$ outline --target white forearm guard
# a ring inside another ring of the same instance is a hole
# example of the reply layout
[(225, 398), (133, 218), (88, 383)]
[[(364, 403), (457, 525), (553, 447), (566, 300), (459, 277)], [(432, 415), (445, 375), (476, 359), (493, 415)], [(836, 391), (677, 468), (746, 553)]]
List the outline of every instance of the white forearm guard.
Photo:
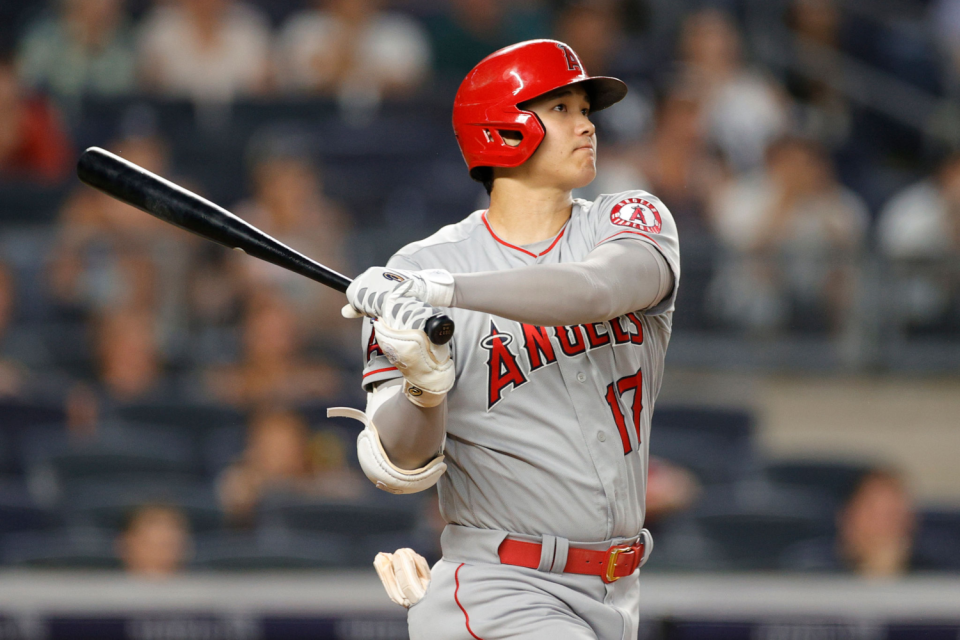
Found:
[(358, 437), (357, 443), (358, 457), (361, 467), (365, 474), (379, 489), (396, 494), (407, 494), (423, 491), (435, 485), (446, 469), (442, 453), (419, 469), (411, 470), (400, 469), (389, 460), (382, 446), (377, 430), (367, 414), (356, 409), (344, 407), (336, 407), (327, 409), (327, 417), (346, 417), (355, 419), (363, 423), (365, 427)]

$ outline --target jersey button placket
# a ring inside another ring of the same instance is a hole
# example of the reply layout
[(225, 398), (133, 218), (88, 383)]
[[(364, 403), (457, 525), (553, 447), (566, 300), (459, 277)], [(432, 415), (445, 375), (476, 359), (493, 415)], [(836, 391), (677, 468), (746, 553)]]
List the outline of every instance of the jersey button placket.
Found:
[(605, 442), (606, 440), (606, 435), (604, 431), (601, 430), (597, 432), (597, 439), (601, 442)]
[(587, 376), (582, 372), (578, 372), (576, 375), (577, 380), (582, 383), (586, 382)]

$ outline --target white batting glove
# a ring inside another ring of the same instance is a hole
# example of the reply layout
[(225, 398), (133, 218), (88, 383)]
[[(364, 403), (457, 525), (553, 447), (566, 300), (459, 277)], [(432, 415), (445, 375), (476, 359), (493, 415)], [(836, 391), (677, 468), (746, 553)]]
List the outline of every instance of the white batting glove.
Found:
[(404, 378), (403, 392), (412, 403), (422, 407), (438, 406), (455, 382), (455, 368), (448, 345), (434, 345), (423, 331), (427, 320), (438, 314), (437, 310), (414, 298), (404, 296), (399, 288), (385, 297), (381, 314), (374, 323), (377, 342), (386, 357), (400, 372)]
[(448, 307), (452, 305), (454, 290), (453, 276), (447, 270), (437, 269), (414, 271), (374, 267), (367, 270), (353, 281), (346, 292), (349, 304), (342, 309), (342, 316), (349, 318), (356, 318), (364, 316), (381, 317), (386, 296), (401, 287), (403, 295), (418, 299), (434, 307)]
[(453, 303), (455, 285), (453, 276), (449, 271), (442, 269), (430, 269), (417, 271), (404, 271), (400, 273), (408, 276), (411, 283), (404, 295), (416, 298), (433, 307), (450, 307)]
[(392, 554), (383, 552), (377, 554), (373, 564), (391, 600), (407, 608), (418, 602), (425, 594), (431, 579), (431, 572), (429, 566), (424, 558), (409, 548), (402, 548)]

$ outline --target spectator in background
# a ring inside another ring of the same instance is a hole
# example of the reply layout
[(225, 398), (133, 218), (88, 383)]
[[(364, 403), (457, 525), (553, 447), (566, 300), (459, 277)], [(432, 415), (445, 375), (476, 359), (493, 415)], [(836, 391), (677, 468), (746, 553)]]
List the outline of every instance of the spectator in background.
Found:
[[(81, 185), (66, 199), (57, 224), (57, 238), (52, 251), (48, 274), (53, 297), (64, 307), (85, 314), (116, 308), (131, 308), (156, 311), (163, 324), (161, 331), (170, 332), (182, 295), (184, 266), (192, 246), (190, 237), (164, 223), (96, 190)], [(159, 175), (168, 175), (168, 153), (164, 141), (152, 133), (140, 132), (126, 136), (109, 147), (127, 159)]]
[(654, 525), (664, 518), (690, 508), (700, 493), (700, 485), (692, 472), (685, 468), (653, 455), (650, 459), (645, 501), (645, 524)]
[(72, 102), (84, 95), (113, 96), (128, 94), (134, 90), (136, 81), (133, 31), (124, 13), (124, 0), (57, 0), (56, 12), (45, 16), (28, 29), (20, 42), (19, 67), (24, 81), (32, 86), (46, 89), (62, 103)]
[(556, 39), (566, 43), (575, 51), (590, 75), (625, 77), (629, 78), (637, 75), (639, 65), (643, 57), (636, 50), (636, 43), (630, 43), (624, 30), (621, 5), (610, 0), (579, 1), (570, 4), (557, 15), (554, 31)]
[(592, 187), (596, 193), (615, 193), (630, 189), (644, 189), (656, 194), (668, 203), (681, 234), (687, 239), (692, 235), (705, 236), (709, 231), (709, 204), (721, 186), (724, 176), (722, 165), (708, 146), (702, 115), (702, 106), (694, 93), (682, 85), (669, 89), (657, 106), (654, 117), (655, 123), (653, 133), (644, 141), (613, 153), (602, 153), (599, 160), (602, 169)]
[(7, 331), (12, 320), (15, 296), (13, 277), (12, 273), (4, 264), (0, 263), (0, 398), (16, 396), (22, 391), (25, 374), (24, 366), (11, 356), (11, 352), (15, 349), (16, 345), (11, 344)]
[(188, 98), (202, 104), (228, 103), (238, 96), (261, 94), (268, 89), (271, 36), (268, 20), (253, 6), (235, 0), (174, 0), (170, 2), (158, 2), (150, 14), (144, 19), (139, 36), (139, 64), (142, 84), (145, 89), (166, 97)]
[(267, 291), (260, 291), (249, 301), (242, 329), (243, 357), (241, 363), (212, 369), (205, 373), (206, 390), (217, 400), (240, 407), (258, 406), (267, 403), (287, 404), (336, 397), (342, 385), (337, 370), (324, 363), (314, 363), (304, 358), (303, 347), (296, 316), (284, 299)]
[(793, 0), (788, 10), (787, 23), (797, 39), (791, 46), (799, 71), (787, 71), (786, 87), (797, 103), (797, 126), (807, 136), (818, 140), (830, 149), (840, 148), (849, 136), (851, 125), (851, 114), (846, 99), (835, 87), (843, 83), (842, 70), (837, 60), (824, 54), (840, 54), (840, 12), (834, 0)]
[(257, 504), (269, 492), (292, 493), (310, 497), (338, 499), (354, 499), (360, 496), (366, 487), (365, 481), (346, 462), (346, 446), (334, 431), (323, 431), (312, 435), (303, 419), (297, 413), (281, 410), (262, 410), (254, 414), (249, 427), (246, 447), (242, 457), (223, 472), (218, 482), (218, 490), (222, 506), (229, 519), (238, 524), (250, 524)]
[(412, 18), (397, 12), (383, 11), (381, 0), (316, 0), (314, 8), (291, 16), (278, 38), (278, 82), (289, 91), (316, 93), (377, 102), (383, 96), (409, 94), (422, 83), (430, 67), (431, 54), (428, 36), (423, 28)]
[(937, 554), (938, 548), (920, 542), (917, 537), (918, 521), (913, 500), (902, 475), (898, 471), (885, 468), (874, 468), (863, 475), (837, 514), (837, 531), (835, 537), (814, 539), (797, 545), (785, 554), (784, 568), (812, 571), (849, 572), (864, 578), (894, 578), (912, 571), (943, 570), (947, 568)]
[(19, 79), (12, 57), (8, 54), (0, 53), (0, 181), (24, 181), (42, 184), (55, 184), (65, 179), (70, 171), (73, 158), (69, 140), (56, 111), (49, 101), (38, 95), (30, 95)]
[[(500, 48), (529, 39), (549, 37), (549, 21), (545, 10), (537, 0), (453, 0), (445, 5), (445, 11), (428, 22), (434, 50), (434, 69), (440, 77), (458, 84), (478, 62)], [(589, 73), (596, 74), (591, 68)]]
[(796, 137), (786, 137), (772, 144), (768, 150), (765, 170), (734, 181), (723, 188), (713, 206), (713, 220), (718, 239), (729, 254), (729, 259), (721, 265), (710, 292), (710, 299), (718, 315), (733, 325), (758, 330), (774, 330), (782, 327), (792, 314), (795, 321), (807, 311), (807, 321), (821, 322), (825, 315), (830, 326), (814, 328), (840, 330), (853, 297), (854, 274), (844, 261), (861, 248), (868, 224), (868, 211), (858, 196), (839, 184), (824, 150), (816, 143)]
[(855, 573), (864, 577), (890, 577), (904, 574), (910, 567), (914, 536), (917, 524), (913, 504), (902, 478), (898, 473), (885, 470), (873, 470), (863, 478), (838, 516), (838, 553), (843, 564)]
[(116, 547), (125, 569), (130, 574), (137, 577), (153, 579), (164, 579), (181, 572), (191, 551), (191, 536), (187, 519), (179, 509), (164, 505), (146, 505), (137, 509), (130, 517), (123, 531), (117, 538)]
[(116, 403), (132, 402), (163, 395), (164, 379), (156, 323), (150, 313), (142, 309), (129, 308), (111, 311), (100, 318), (95, 325), (96, 341), (97, 375), (101, 390), (106, 400)]
[(785, 131), (788, 124), (787, 102), (780, 88), (764, 75), (745, 67), (742, 57), (742, 42), (736, 26), (729, 16), (715, 9), (703, 9), (688, 16), (683, 22), (679, 39), (682, 78), (695, 89), (704, 108), (703, 113), (708, 134), (712, 140), (722, 151), (725, 159), (733, 170), (741, 172), (756, 168), (762, 164), (766, 145)]
[(955, 97), (960, 93), (960, 0), (936, 0), (931, 7), (930, 18), (930, 29), (938, 43), (946, 62), (946, 70), (945, 77), (948, 92)]
[(884, 256), (898, 264), (897, 276), (892, 283), (897, 292), (890, 298), (897, 301), (888, 311), (904, 320), (922, 325), (931, 325), (948, 318), (952, 309), (960, 319), (960, 309), (956, 308), (960, 302), (960, 279), (946, 261), (960, 255), (960, 152), (955, 151), (943, 159), (934, 175), (908, 187), (892, 197), (882, 210), (878, 219), (877, 238), (879, 247)]
[[(338, 272), (348, 272), (346, 238), (349, 231), (347, 218), (342, 209), (323, 194), (323, 180), (318, 168), (298, 138), (274, 136), (255, 139), (249, 150), (253, 197), (235, 205), (232, 211), (275, 238)], [(352, 343), (355, 326), (340, 315), (342, 295), (285, 269), (241, 255), (234, 255), (235, 270), (241, 277), (248, 292), (269, 289), (281, 295), (298, 317), (298, 330), (306, 337), (314, 338), (336, 347), (346, 340)]]

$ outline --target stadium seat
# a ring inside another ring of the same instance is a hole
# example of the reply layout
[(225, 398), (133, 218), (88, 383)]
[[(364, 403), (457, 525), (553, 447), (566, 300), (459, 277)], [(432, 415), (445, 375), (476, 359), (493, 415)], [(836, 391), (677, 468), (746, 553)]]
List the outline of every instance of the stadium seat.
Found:
[(242, 452), (245, 429), (243, 414), (235, 409), (214, 404), (180, 403), (141, 403), (118, 407), (117, 414), (121, 419), (130, 423), (162, 427), (190, 441), (205, 472), (213, 476), (231, 462)]
[(915, 541), (918, 559), (924, 563), (921, 569), (933, 569), (947, 571), (960, 571), (960, 511), (954, 510), (927, 510), (919, 513), (919, 525)]
[(32, 185), (19, 181), (14, 183), (0, 183), (0, 224), (39, 225), (50, 224), (56, 219), (65, 190), (61, 187), (47, 187)]
[(685, 519), (684, 523), (674, 523), (669, 526), (660, 527), (653, 535), (654, 541), (654, 550), (642, 571), (695, 571), (699, 572), (720, 570), (729, 568), (729, 562), (725, 557), (722, 549), (716, 541), (710, 539), (702, 533), (699, 527), (693, 519)]
[(232, 408), (210, 404), (191, 404), (179, 403), (139, 403), (120, 406), (117, 410), (117, 414), (120, 419), (133, 423), (164, 426), (190, 433), (231, 426), (242, 426), (244, 421), (242, 413)]
[(789, 488), (784, 488), (762, 482), (751, 482), (736, 485), (712, 488), (705, 491), (693, 516), (700, 532), (717, 550), (726, 568), (732, 570), (776, 570), (780, 565), (781, 557), (785, 551), (799, 542), (831, 534), (834, 527), (834, 503), (823, 499), (821, 493)]
[(12, 430), (32, 427), (38, 425), (62, 422), (65, 418), (64, 408), (45, 404), (37, 404), (14, 400), (1, 400), (0, 405), (0, 429), (8, 433)]
[(353, 562), (348, 538), (337, 535), (306, 534), (264, 529), (254, 533), (221, 532), (198, 536), (195, 541), (195, 554), (192, 566), (199, 569), (244, 571), (249, 570), (304, 569), (350, 566)]
[(57, 512), (44, 508), (36, 503), (24, 484), (16, 482), (5, 482), (0, 487), (0, 534), (21, 531), (38, 531), (51, 529), (61, 524), (62, 520)]
[(175, 433), (164, 432), (155, 428), (133, 426), (126, 424), (109, 423), (98, 426), (98, 437), (87, 440), (71, 438), (63, 427), (34, 428), (24, 435), (21, 449), (23, 460), (33, 487), (44, 492), (44, 502), (68, 498), (71, 490), (83, 481), (94, 481), (126, 483), (147, 482), (181, 482), (199, 479), (199, 464), (191, 442)]
[(419, 500), (404, 500), (402, 496), (390, 496), (397, 499), (384, 504), (378, 501), (362, 502), (321, 500), (282, 495), (273, 495), (266, 498), (260, 506), (260, 522), (270, 526), (276, 526), (296, 531), (332, 533), (350, 536), (412, 532), (417, 525)]
[(212, 485), (206, 482), (158, 483), (139, 481), (134, 483), (124, 483), (86, 482), (70, 489), (70, 501), (63, 506), (64, 515), (72, 525), (93, 527), (109, 531), (120, 531), (125, 525), (127, 519), (136, 508), (148, 504), (161, 504), (179, 508), (188, 520), (193, 533), (218, 530), (223, 524), (223, 516)]
[(842, 503), (851, 493), (864, 473), (869, 469), (868, 465), (849, 462), (818, 460), (782, 460), (766, 464), (763, 470), (765, 476), (770, 482), (779, 485), (812, 489), (822, 491), (838, 504)]
[(650, 439), (650, 453), (691, 469), (704, 484), (729, 483), (752, 476), (756, 471), (757, 465), (752, 439), (752, 416), (746, 411), (730, 409), (658, 407), (654, 414)]
[(118, 569), (122, 565), (115, 552), (114, 537), (108, 533), (92, 529), (64, 530), (46, 533), (25, 533), (9, 534), (0, 539), (0, 555), (5, 565), (51, 569)]

